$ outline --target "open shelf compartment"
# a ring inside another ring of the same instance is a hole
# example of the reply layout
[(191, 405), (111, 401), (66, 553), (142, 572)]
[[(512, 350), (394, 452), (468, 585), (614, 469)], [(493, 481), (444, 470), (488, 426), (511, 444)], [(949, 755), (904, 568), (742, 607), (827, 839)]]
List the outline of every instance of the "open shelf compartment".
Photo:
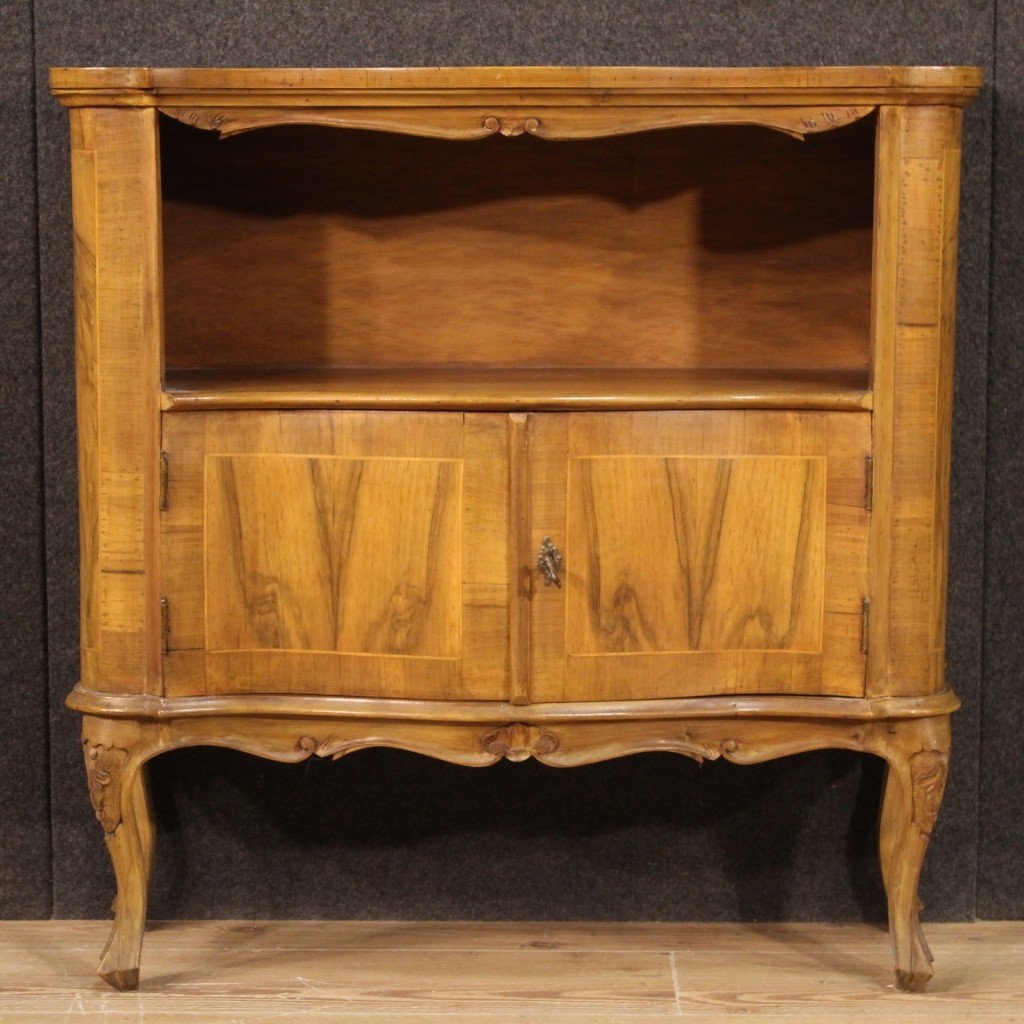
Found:
[(161, 118), (165, 336), (164, 407), (455, 407), (498, 408), (759, 406), (869, 408), (870, 337), (875, 116), (846, 127), (799, 141), (764, 128), (730, 126), (691, 127), (580, 141), (547, 141), (527, 136), (456, 142), (386, 133), (303, 126), (268, 128), (221, 140), (215, 134)]

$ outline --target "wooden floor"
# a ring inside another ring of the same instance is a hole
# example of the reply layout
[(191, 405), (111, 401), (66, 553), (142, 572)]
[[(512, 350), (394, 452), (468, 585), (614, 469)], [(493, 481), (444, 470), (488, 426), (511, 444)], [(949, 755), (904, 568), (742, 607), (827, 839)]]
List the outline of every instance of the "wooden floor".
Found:
[(927, 1024), (1024, 1021), (1024, 922), (931, 926), (927, 929), (938, 972), (924, 995), (903, 995), (892, 988), (887, 934), (870, 926), (775, 925), (296, 922), (180, 922), (155, 924), (147, 934), (141, 992), (117, 994), (92, 975), (107, 929), (106, 922), (0, 922), (0, 1022), (101, 1022), (281, 1024), (290, 1021), (365, 1024), (544, 1024), (653, 1024), (684, 1019), (706, 1023), (721, 1021)]

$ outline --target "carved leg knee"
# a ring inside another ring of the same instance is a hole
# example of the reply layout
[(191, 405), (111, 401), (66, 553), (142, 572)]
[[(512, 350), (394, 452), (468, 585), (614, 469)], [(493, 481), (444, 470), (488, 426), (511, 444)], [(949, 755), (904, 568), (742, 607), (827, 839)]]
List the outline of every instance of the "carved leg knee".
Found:
[(886, 756), (888, 764), (880, 827), (880, 854), (887, 899), (897, 986), (904, 991), (921, 991), (932, 976), (932, 956), (921, 930), (918, 885), (925, 852), (940, 807), (947, 773), (950, 744), (949, 716), (897, 721), (890, 724)]
[(137, 988), (154, 838), (145, 761), (156, 751), (146, 728), (139, 723), (87, 718), (83, 724), (83, 744), (90, 795), (97, 818), (103, 827), (116, 878), (117, 892), (113, 907), (115, 919), (100, 960), (98, 975), (118, 990)]

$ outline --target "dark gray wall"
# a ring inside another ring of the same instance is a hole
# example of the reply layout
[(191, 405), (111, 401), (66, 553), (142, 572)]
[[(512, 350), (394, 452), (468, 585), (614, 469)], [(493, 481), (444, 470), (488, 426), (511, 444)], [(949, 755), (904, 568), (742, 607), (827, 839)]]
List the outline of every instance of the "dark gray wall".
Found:
[(1021, 596), (1024, 591), (1024, 446), (1021, 441), (1024, 413), (1024, 257), (1020, 230), (1024, 209), (1024, 0), (1000, 0), (995, 58), (999, 85), (995, 109), (991, 294), (991, 330), (988, 376), (988, 475), (985, 554), (984, 693), (982, 724), (983, 755), (981, 777), (977, 915), (992, 918), (1024, 918), (1024, 870), (1022, 866), (1024, 807), (1022, 737), (1024, 730), (1024, 668), (1022, 662)]
[[(23, 437), (2, 439), (17, 481), (13, 496), (4, 488), (4, 526), (15, 532), (13, 573), (24, 593), (3, 589), (6, 699), (15, 714), (0, 724), (13, 799), (5, 801), (0, 853), (0, 909), (9, 916), (47, 914), (62, 916), (103, 915), (113, 881), (85, 793), (75, 718), (61, 704), (77, 673), (71, 270), (66, 115), (48, 95), (45, 70), (53, 64), (239, 65), (973, 63), (985, 66), (988, 87), (968, 113), (965, 145), (950, 602), (950, 677), (962, 697), (951, 782), (922, 886), (930, 917), (950, 919), (1005, 912), (1024, 887), (1021, 802), (1012, 785), (1023, 763), (1012, 720), (995, 702), (1011, 702), (1017, 678), (1013, 632), (1022, 563), (1003, 557), (1017, 546), (1015, 489), (1013, 309), (1020, 311), (1019, 215), (1020, 117), (1009, 75), (1019, 57), (1022, 0), (1000, 0), (998, 26), (993, 2), (647, 2), (640, 13), (618, 3), (281, 4), (218, 0), (203, 4), (39, 0), (7, 7), (6, 138), (22, 140), (6, 167), (4, 268), (28, 298), (4, 313), (4, 375)], [(275, 765), (226, 751), (192, 750), (159, 758), (153, 769), (160, 834), (152, 910), (154, 916), (713, 918), (881, 918), (883, 898), (873, 849), (881, 771), (873, 760), (829, 751), (746, 769), (655, 754), (564, 772), (525, 763), (475, 772), (388, 751), (372, 751), (333, 764)], [(992, 224), (993, 71), (998, 71), (996, 225)], [(32, 173), (31, 79), (16, 72), (35, 63), (36, 175)], [(1003, 311), (989, 323), (990, 262)], [(986, 491), (986, 455), (1007, 477)], [(46, 575), (40, 574), (40, 509), (45, 517)], [(45, 470), (45, 506), (38, 501), (40, 449)], [(982, 638), (990, 674), (982, 701)], [(38, 236), (40, 319), (34, 319)], [(41, 372), (44, 429), (40, 446), (38, 411)], [(39, 716), (48, 687), (49, 731)], [(987, 412), (1004, 433), (986, 434)], [(45, 580), (47, 634), (39, 597)], [(52, 843), (45, 827), (49, 786)], [(9, 376), (9, 349), (19, 376)]]
[(45, 613), (43, 559), (42, 429), (40, 395), (35, 174), (33, 50), (31, 3), (0, 3), (0, 129), (4, 154), (0, 169), (0, 529), (0, 721), (0, 776), (5, 782), (0, 814), (0, 916), (48, 916), (51, 906)]

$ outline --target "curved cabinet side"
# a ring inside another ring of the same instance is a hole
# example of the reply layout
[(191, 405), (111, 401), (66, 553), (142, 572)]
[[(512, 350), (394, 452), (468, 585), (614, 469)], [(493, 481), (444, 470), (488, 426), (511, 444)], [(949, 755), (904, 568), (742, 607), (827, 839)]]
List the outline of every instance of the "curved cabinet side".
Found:
[(81, 546), (82, 678), (91, 689), (116, 693), (160, 693), (160, 622), (157, 563), (159, 407), (162, 316), (160, 295), (159, 184), (156, 113), (149, 109), (82, 108), (71, 111), (76, 290), (76, 348)]

